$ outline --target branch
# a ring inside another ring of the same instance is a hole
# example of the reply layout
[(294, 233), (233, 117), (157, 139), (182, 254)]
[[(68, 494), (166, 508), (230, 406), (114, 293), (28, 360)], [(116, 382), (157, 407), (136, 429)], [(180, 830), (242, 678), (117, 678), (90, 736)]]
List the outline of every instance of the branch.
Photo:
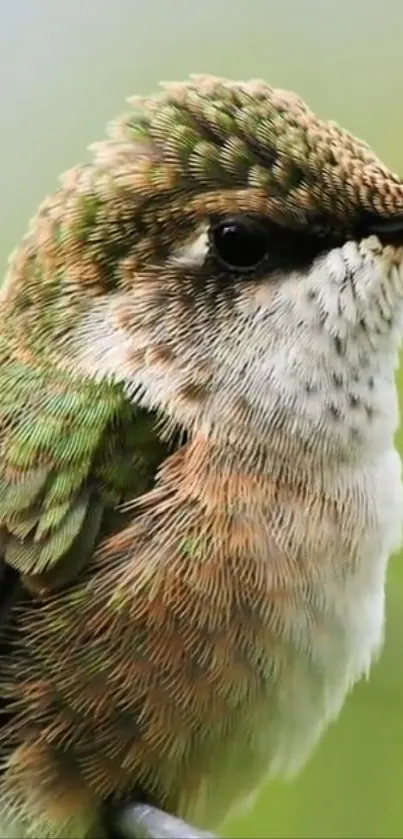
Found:
[(128, 804), (116, 814), (115, 825), (122, 839), (219, 839), (212, 833), (196, 829), (184, 821), (153, 806), (142, 804)]

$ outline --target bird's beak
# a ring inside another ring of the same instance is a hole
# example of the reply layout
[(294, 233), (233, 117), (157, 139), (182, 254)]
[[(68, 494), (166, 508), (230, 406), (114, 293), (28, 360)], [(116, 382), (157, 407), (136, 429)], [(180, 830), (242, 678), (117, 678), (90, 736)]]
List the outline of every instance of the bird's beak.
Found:
[(365, 222), (369, 232), (378, 236), (382, 239), (390, 240), (393, 243), (403, 245), (403, 214), (399, 216), (383, 217), (378, 218), (374, 216), (372, 220)]

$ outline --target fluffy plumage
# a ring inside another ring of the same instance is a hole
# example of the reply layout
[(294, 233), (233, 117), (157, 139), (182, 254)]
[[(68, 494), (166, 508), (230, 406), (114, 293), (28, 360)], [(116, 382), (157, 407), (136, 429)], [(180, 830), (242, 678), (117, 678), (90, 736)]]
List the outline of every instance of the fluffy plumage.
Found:
[[(0, 687), (7, 713), (3, 728), (4, 768), (0, 791), (2, 836), (46, 836), (87, 839), (100, 835), (103, 805), (139, 794), (200, 825), (214, 823), (270, 773), (293, 771), (302, 762), (354, 682), (366, 672), (382, 641), (384, 582), (387, 558), (400, 537), (402, 502), (399, 459), (392, 444), (398, 411), (393, 376), (402, 327), (403, 293), (403, 183), (377, 160), (368, 147), (331, 123), (321, 122), (297, 97), (258, 82), (238, 83), (197, 77), (189, 83), (169, 85), (158, 96), (132, 100), (129, 112), (112, 126), (109, 139), (95, 147), (92, 162), (67, 174), (55, 195), (45, 201), (12, 259), (1, 295), (0, 378), (0, 515), (4, 572)], [(268, 239), (266, 259), (247, 274), (228, 269), (217, 257), (211, 232), (219, 220), (246, 215), (264, 220)]]

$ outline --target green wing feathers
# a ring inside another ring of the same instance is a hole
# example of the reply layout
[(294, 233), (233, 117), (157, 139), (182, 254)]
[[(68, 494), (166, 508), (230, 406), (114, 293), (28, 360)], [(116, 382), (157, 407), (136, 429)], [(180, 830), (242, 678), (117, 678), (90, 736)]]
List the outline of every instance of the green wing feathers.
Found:
[(161, 447), (155, 435), (152, 418), (133, 409), (126, 401), (120, 387), (109, 383), (96, 383), (87, 378), (76, 378), (56, 369), (34, 370), (20, 362), (8, 359), (0, 368), (0, 527), (3, 533), (2, 548), (5, 561), (24, 577), (45, 576), (48, 585), (60, 585), (74, 577), (88, 558), (101, 531), (105, 529), (107, 517), (122, 501), (142, 492), (152, 477), (161, 455)]

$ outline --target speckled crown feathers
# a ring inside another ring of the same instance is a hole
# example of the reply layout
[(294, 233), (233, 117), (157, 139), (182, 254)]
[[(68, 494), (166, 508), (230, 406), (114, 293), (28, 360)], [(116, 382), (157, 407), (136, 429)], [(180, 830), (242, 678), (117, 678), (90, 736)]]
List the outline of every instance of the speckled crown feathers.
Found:
[[(210, 188), (253, 188), (266, 191), (297, 224), (324, 218), (347, 223), (366, 213), (387, 218), (403, 214), (403, 181), (380, 162), (369, 146), (335, 124), (318, 118), (297, 95), (271, 87), (263, 81), (233, 82), (212, 77), (194, 76), (189, 82), (165, 84), (159, 94), (149, 97), (136, 97), (130, 100), (131, 110), (111, 125), (110, 130), (113, 142), (134, 144), (138, 158), (130, 184), (145, 194), (171, 190)], [(98, 144), (98, 154), (105, 154), (105, 144)]]

